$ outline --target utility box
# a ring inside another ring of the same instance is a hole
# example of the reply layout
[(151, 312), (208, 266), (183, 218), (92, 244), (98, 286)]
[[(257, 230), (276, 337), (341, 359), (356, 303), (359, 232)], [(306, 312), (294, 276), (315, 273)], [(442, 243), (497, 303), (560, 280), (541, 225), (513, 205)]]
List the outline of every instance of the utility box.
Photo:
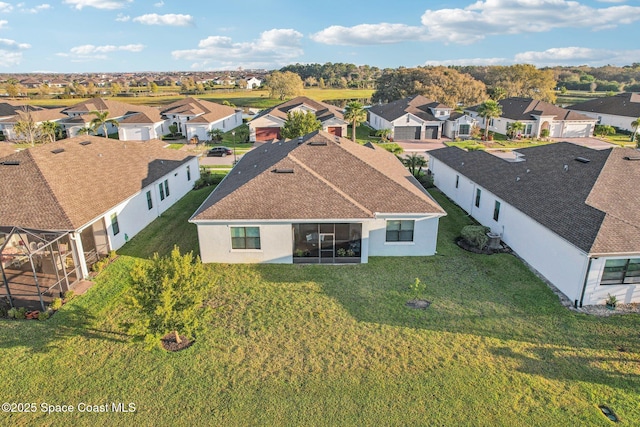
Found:
[(497, 233), (488, 232), (487, 235), (489, 239), (487, 245), (489, 249), (496, 250), (501, 248), (501, 235)]

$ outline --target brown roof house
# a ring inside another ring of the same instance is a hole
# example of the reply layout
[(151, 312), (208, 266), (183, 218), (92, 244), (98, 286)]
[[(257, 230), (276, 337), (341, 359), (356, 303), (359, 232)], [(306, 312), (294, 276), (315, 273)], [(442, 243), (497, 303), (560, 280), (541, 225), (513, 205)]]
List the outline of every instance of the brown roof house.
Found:
[[(107, 118), (116, 120), (120, 126), (116, 127), (112, 124), (107, 124), (107, 134), (118, 132), (119, 139), (126, 141), (143, 141), (160, 138), (169, 132), (168, 125), (162, 117), (159, 110), (153, 107), (130, 104), (103, 98), (92, 98), (61, 110), (68, 118), (61, 122), (69, 137), (75, 137), (81, 128), (86, 128), (96, 116), (91, 111), (108, 112)], [(104, 135), (104, 131), (101, 127), (96, 130), (96, 135)]]
[[(502, 115), (498, 118), (490, 119), (489, 130), (502, 134), (506, 134), (510, 124), (519, 121), (525, 125), (525, 129), (521, 132), (521, 136), (541, 136), (543, 130), (547, 130), (550, 138), (569, 138), (592, 137), (595, 126), (597, 120), (581, 113), (568, 110), (546, 102), (529, 98), (512, 97), (497, 101), (502, 108)], [(477, 112), (479, 105), (466, 109), (465, 112), (477, 120), (481, 128), (485, 129), (485, 119), (479, 116)]]
[(11, 141), (17, 141), (20, 137), (15, 132), (14, 127), (18, 122), (32, 120), (37, 126), (47, 121), (60, 123), (66, 118), (61, 109), (52, 109), (33, 106), (8, 101), (0, 103), (0, 130), (3, 134), (5, 139)]
[(90, 266), (111, 250), (118, 249), (188, 192), (199, 177), (198, 159), (180, 151), (165, 149), (161, 141), (125, 142), (90, 135), (57, 141), (0, 157), (0, 221), (1, 291), (13, 299), (38, 298), (43, 305), (47, 297), (56, 296), (77, 281), (89, 275)]
[(214, 129), (219, 129), (224, 132), (227, 132), (241, 125), (242, 125), (242, 110), (216, 103), (190, 97), (175, 102), (162, 108), (161, 113), (163, 117), (168, 125), (176, 125), (179, 132), (185, 135), (186, 139), (190, 140), (195, 137), (203, 141), (211, 139), (208, 132)]
[(640, 187), (635, 184), (640, 178), (640, 152), (632, 149), (614, 148), (595, 150), (566, 142), (517, 150), (517, 157), (509, 159), (501, 158), (483, 151), (466, 151), (453, 147), (429, 151), (429, 165), (437, 187), (479, 222), (488, 227), (533, 268), (556, 287), (576, 306), (603, 304), (610, 293), (625, 303), (640, 302)]
[(348, 123), (344, 120), (342, 110), (336, 106), (316, 101), (304, 96), (300, 96), (268, 109), (262, 111), (255, 118), (249, 122), (250, 136), (250, 141), (271, 141), (281, 139), (281, 130), (287, 118), (287, 113), (300, 112), (312, 112), (322, 124), (322, 130), (337, 136), (346, 136), (347, 128)]
[(443, 133), (443, 126), (452, 113), (452, 108), (433, 100), (427, 98), (421, 95), (416, 95), (385, 104), (375, 105), (368, 109), (368, 121), (371, 127), (377, 130), (388, 129), (392, 130), (391, 137), (395, 140), (411, 140), (440, 139)]
[(249, 263), (366, 263), (369, 256), (426, 256), (435, 254), (439, 218), (446, 214), (394, 155), (372, 144), (363, 146), (323, 131), (317, 131), (300, 138), (267, 143), (245, 155), (189, 220), (197, 225), (201, 257), (204, 262)]
[(635, 93), (627, 92), (612, 96), (594, 99), (570, 106), (568, 109), (597, 119), (597, 124), (610, 125), (630, 132), (639, 131), (630, 124), (640, 117), (640, 93)]

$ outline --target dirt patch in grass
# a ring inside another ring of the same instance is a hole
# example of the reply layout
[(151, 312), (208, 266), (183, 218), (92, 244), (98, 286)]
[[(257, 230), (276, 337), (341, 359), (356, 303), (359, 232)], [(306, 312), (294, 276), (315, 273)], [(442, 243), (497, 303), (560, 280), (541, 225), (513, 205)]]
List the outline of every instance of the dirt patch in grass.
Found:
[(456, 244), (461, 248), (469, 252), (480, 254), (484, 254), (489, 255), (497, 253), (512, 253), (511, 249), (505, 245), (501, 243), (500, 248), (496, 249), (492, 249), (487, 246), (482, 249), (478, 249), (478, 248), (471, 245), (464, 239), (460, 237), (460, 238), (456, 239)]
[(173, 352), (182, 350), (188, 348), (196, 341), (188, 339), (186, 336), (179, 336), (182, 342), (178, 343), (175, 338), (175, 333), (169, 333), (162, 338), (161, 341), (162, 346), (165, 350)]
[(415, 299), (413, 300), (407, 301), (406, 306), (410, 308), (417, 309), (427, 309), (431, 304), (431, 302), (427, 300)]

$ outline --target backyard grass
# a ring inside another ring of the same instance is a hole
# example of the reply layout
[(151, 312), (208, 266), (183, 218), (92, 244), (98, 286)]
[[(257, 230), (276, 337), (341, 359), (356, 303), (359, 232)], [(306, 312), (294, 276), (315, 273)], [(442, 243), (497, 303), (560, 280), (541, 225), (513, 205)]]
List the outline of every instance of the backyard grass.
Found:
[[(127, 337), (121, 324), (128, 319), (124, 303), (132, 262), (156, 251), (166, 255), (175, 241), (184, 250), (196, 249), (195, 228), (183, 224), (209, 190), (192, 193), (164, 216), (118, 252), (122, 256), (102, 273), (87, 294), (68, 303), (48, 321), (0, 321), (0, 343), (3, 365), (0, 375), (2, 401), (59, 404), (134, 402), (136, 413), (0, 414), (5, 425), (327, 425), (437, 425), (456, 426), (609, 425), (597, 405), (608, 404), (627, 426), (640, 420), (638, 393), (640, 389), (640, 317), (634, 315), (600, 318), (578, 314), (561, 307), (553, 293), (512, 255), (476, 255), (462, 251), (452, 242), (460, 229), (471, 220), (438, 192), (433, 194), (450, 215), (441, 219), (437, 256), (409, 258), (372, 258), (367, 265), (333, 266), (269, 265), (207, 265), (212, 285), (210, 309), (192, 347), (177, 353), (143, 350), (142, 344)], [(408, 287), (418, 277), (428, 285), (423, 297), (433, 302), (427, 310), (411, 310), (403, 304), (412, 297)]]

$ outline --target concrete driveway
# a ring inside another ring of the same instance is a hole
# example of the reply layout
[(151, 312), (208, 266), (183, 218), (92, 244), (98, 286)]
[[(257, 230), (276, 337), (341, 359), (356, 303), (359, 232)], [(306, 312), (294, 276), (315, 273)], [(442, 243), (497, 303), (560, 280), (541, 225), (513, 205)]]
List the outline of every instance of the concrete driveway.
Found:
[(446, 147), (445, 142), (450, 141), (446, 138), (441, 139), (421, 140), (406, 140), (394, 141), (403, 148), (404, 152), (409, 153), (415, 153), (413, 152), (423, 153), (432, 150)]

